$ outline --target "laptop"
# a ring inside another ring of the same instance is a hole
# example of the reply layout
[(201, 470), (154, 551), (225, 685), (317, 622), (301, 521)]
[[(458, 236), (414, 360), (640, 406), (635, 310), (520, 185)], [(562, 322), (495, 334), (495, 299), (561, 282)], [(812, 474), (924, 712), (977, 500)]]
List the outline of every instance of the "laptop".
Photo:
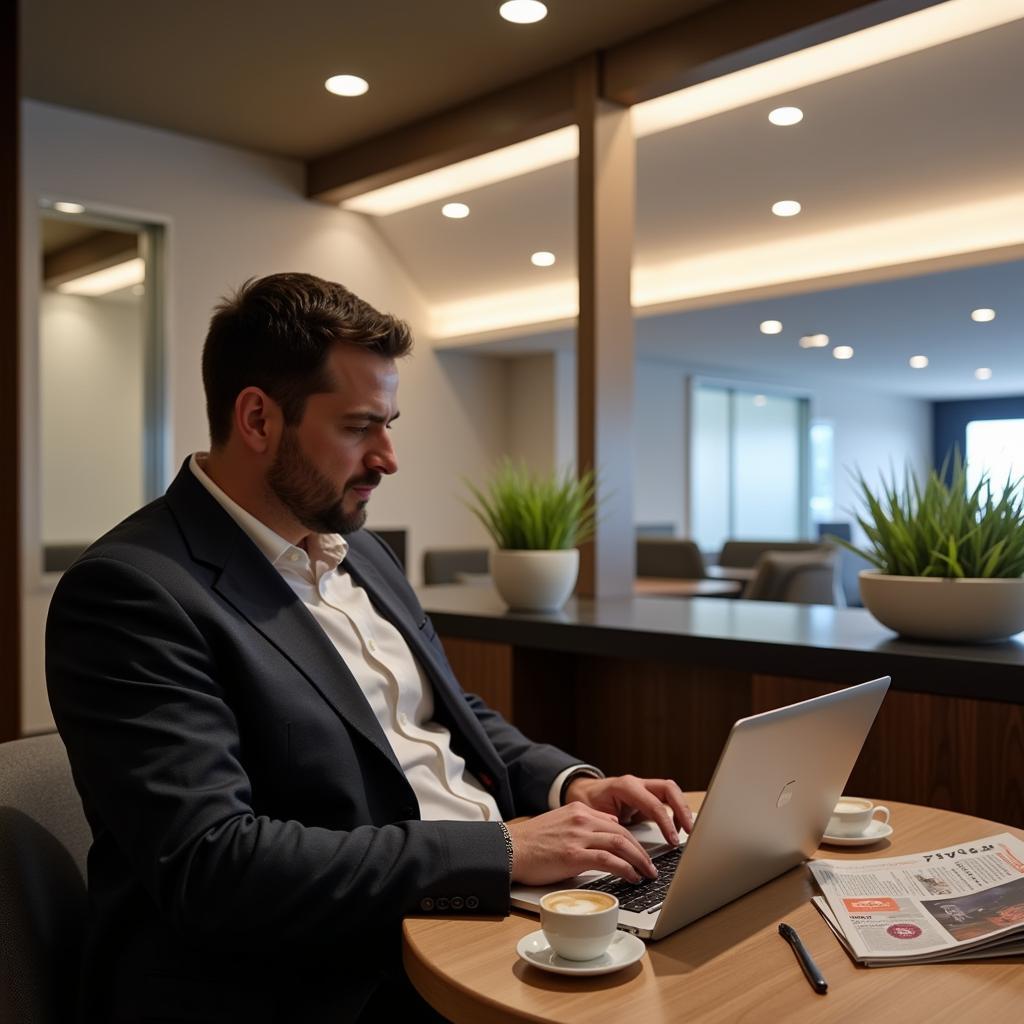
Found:
[(591, 871), (549, 887), (512, 886), (512, 904), (522, 909), (539, 913), (539, 899), (548, 892), (566, 888), (592, 888), (613, 893), (620, 899), (620, 928), (647, 940), (661, 939), (807, 860), (818, 847), (836, 803), (845, 786), (891, 681), (885, 677), (737, 721), (731, 729), (690, 836), (678, 847), (669, 847), (651, 822), (632, 830), (646, 847), (660, 873), (658, 879), (633, 884), (608, 874)]

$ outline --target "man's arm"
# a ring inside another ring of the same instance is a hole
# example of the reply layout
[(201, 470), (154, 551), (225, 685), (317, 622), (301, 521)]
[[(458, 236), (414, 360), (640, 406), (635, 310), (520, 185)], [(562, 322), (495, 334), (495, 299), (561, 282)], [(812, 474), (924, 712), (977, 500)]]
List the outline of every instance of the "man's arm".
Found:
[(337, 940), (359, 927), (377, 922), (382, 909), (396, 918), (417, 910), (423, 898), (472, 896), (482, 914), (508, 912), (508, 856), (498, 824), (407, 821), (381, 827), (361, 826), (342, 832), (256, 815), (241, 752), (238, 723), (214, 668), (216, 658), (195, 623), (166, 589), (137, 568), (113, 559), (92, 557), (66, 572), (54, 597), (47, 625), (47, 676), (52, 707), (91, 819), (110, 839), (165, 918), (194, 939), (218, 948), (268, 948), (285, 941), (320, 942)]

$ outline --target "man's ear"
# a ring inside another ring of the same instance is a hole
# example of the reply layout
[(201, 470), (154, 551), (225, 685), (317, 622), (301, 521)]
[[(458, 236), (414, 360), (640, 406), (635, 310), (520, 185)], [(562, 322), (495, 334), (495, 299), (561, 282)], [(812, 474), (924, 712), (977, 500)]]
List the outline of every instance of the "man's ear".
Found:
[(283, 425), (283, 417), (279, 405), (259, 387), (248, 387), (239, 393), (235, 400), (234, 411), (234, 430), (243, 444), (254, 453), (265, 454), (275, 448)]

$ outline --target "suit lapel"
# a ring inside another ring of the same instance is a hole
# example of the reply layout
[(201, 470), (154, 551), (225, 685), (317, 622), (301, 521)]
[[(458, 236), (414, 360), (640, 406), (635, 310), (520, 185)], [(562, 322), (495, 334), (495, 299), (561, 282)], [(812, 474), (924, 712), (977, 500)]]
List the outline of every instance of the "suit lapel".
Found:
[(370, 742), (401, 772), (401, 767), (358, 683), (322, 629), (270, 562), (192, 474), (187, 462), (167, 492), (167, 502), (176, 516), (194, 557), (219, 571), (212, 587), (295, 666), (327, 703)]

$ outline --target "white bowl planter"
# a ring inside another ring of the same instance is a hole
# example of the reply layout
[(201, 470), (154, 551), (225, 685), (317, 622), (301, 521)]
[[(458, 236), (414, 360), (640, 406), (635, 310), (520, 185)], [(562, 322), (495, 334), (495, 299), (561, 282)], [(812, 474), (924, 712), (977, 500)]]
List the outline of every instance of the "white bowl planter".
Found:
[(558, 550), (519, 550), (495, 549), (490, 552), (490, 572), (499, 595), (512, 609), (542, 612), (557, 611), (565, 604), (576, 583), (579, 567), (579, 553), (578, 549)]
[(1024, 630), (1024, 578), (977, 578), (955, 579), (888, 575), (866, 570), (859, 573), (861, 595), (865, 606), (881, 623), (906, 637), (955, 642), (987, 642), (1001, 640)]

